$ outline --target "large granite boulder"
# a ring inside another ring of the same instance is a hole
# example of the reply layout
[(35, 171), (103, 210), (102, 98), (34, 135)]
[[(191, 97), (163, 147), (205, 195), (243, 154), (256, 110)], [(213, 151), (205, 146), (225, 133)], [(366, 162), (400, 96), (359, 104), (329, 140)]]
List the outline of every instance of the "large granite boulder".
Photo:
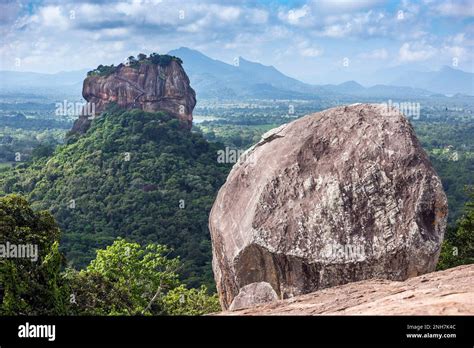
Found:
[[(213, 249), (213, 268), (222, 307), (228, 309), (241, 290), (245, 288), (245, 297), (249, 297), (249, 285), (255, 283), (268, 283), (279, 297), (283, 299), (346, 283), (373, 278), (402, 280), (433, 271), (437, 262), (446, 225), (447, 213), (447, 200), (440, 181), (406, 118), (395, 110), (389, 110), (383, 105), (354, 104), (335, 108), (312, 114), (268, 132), (260, 142), (247, 151), (233, 168), (218, 195), (212, 209), (209, 220)], [(258, 293), (262, 286), (255, 286), (255, 298), (269, 298)]]
[[(192, 112), (196, 103), (195, 91), (191, 88), (189, 79), (180, 63), (176, 60), (172, 60), (165, 65), (142, 63), (135, 67), (127, 66), (122, 64), (117, 67), (116, 71), (106, 76), (89, 76), (84, 80), (82, 93), (84, 98), (88, 103), (72, 128), (71, 133), (85, 133), (89, 127), (94, 117), (99, 115), (109, 103), (113, 102), (124, 108), (131, 109), (136, 107), (148, 112), (165, 111), (179, 119), (186, 128), (191, 129), (192, 125)], [(91, 116), (91, 110), (95, 112)]]

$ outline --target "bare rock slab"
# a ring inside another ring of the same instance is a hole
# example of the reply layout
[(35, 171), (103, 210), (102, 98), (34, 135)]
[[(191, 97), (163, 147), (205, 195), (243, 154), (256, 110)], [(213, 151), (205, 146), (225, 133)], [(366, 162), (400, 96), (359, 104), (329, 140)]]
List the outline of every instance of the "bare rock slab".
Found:
[[(107, 104), (112, 102), (126, 109), (138, 108), (149, 112), (164, 111), (180, 120), (185, 127), (192, 129), (192, 112), (196, 103), (195, 91), (191, 88), (189, 79), (180, 63), (174, 60), (165, 66), (154, 64), (141, 64), (136, 68), (120, 64), (116, 72), (106, 76), (88, 76), (84, 81), (82, 95), (87, 102), (94, 106), (95, 115), (99, 115), (106, 108)], [(72, 133), (85, 133), (90, 126), (92, 120), (91, 115), (84, 114), (77, 119), (72, 129)], [(92, 109), (88, 106), (87, 110)]]
[(360, 281), (314, 292), (289, 299), (276, 301), (265, 304), (218, 313), (216, 315), (474, 315), (474, 265), (465, 265), (443, 271), (436, 272), (412, 278), (401, 282), (376, 279)]
[(447, 200), (440, 181), (406, 118), (395, 110), (389, 110), (383, 105), (355, 104), (330, 109), (307, 116), (268, 132), (259, 143), (247, 151), (233, 168), (218, 195), (211, 211), (209, 222), (213, 248), (213, 268), (222, 307), (227, 310), (239, 294), (248, 284), (264, 282), (269, 284), (280, 299), (288, 298), (347, 283), (374, 278), (393, 280), (403, 280), (433, 271), (437, 262), (446, 226), (447, 212)]

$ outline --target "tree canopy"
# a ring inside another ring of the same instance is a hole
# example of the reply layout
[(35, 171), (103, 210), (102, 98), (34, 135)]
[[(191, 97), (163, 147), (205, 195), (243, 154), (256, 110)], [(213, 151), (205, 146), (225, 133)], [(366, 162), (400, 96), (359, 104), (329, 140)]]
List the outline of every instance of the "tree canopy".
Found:
[[(128, 67), (137, 68), (142, 64), (153, 64), (158, 65), (164, 67), (168, 65), (173, 61), (175, 61), (182, 65), (183, 61), (178, 57), (172, 56), (167, 54), (161, 55), (157, 53), (151, 53), (147, 58), (146, 54), (140, 53), (136, 58), (133, 56), (128, 57), (126, 62)], [(122, 65), (114, 66), (113, 64), (109, 66), (101, 64), (95, 69), (88, 72), (86, 76), (108, 76), (116, 72)]]
[(63, 232), (61, 247), (71, 265), (77, 268), (85, 267), (94, 257), (94, 250), (104, 248), (112, 243), (119, 236), (142, 244), (157, 243), (166, 245), (173, 249), (171, 257), (179, 256), (184, 264), (181, 275), (188, 286), (199, 287), (202, 283), (211, 289), (214, 285), (211, 266), (211, 243), (207, 224), (208, 214), (218, 190), (225, 180), (230, 165), (217, 163), (217, 150), (222, 146), (206, 142), (202, 136), (181, 128), (178, 120), (164, 113), (148, 113), (137, 109), (128, 111), (112, 107), (94, 121), (87, 134), (76, 139), (70, 139), (70, 143), (59, 147), (51, 157), (39, 157), (31, 163), (19, 166), (9, 171), (0, 173), (0, 193), (24, 193), (35, 208), (51, 210)]
[(203, 286), (199, 290), (189, 289), (179, 281), (179, 272), (182, 266), (179, 258), (169, 258), (170, 250), (165, 246), (151, 243), (144, 247), (139, 244), (119, 238), (111, 245), (96, 252), (96, 258), (84, 269), (79, 271), (69, 268), (64, 269), (65, 259), (59, 251), (59, 243), (60, 231), (53, 217), (46, 211), (35, 212), (23, 196), (10, 195), (0, 198), (0, 245), (38, 245), (38, 258), (34, 260), (23, 257), (0, 257), (0, 315), (198, 315), (220, 310), (217, 295), (208, 295), (208, 289)]

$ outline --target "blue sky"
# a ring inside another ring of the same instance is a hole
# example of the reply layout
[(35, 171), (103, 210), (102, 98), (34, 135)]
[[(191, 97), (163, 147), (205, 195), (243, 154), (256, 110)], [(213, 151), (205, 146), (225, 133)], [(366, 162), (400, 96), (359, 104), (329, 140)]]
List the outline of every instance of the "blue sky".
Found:
[(41, 1), (1, 0), (0, 11), (2, 41), (0, 48), (2, 70), (53, 72), (95, 67), (100, 64), (119, 63), (129, 56), (139, 53), (165, 52), (183, 46), (196, 49), (212, 57), (230, 63), (239, 56), (268, 65), (272, 65), (286, 74), (311, 83), (330, 83), (354, 79), (360, 81), (377, 71), (398, 66), (421, 70), (435, 70), (446, 65), (474, 72), (474, 0), (421, 0), (417, 1), (351, 0), (225, 1), (204, 0), (200, 1), (137, 0), (109, 1), (92, 0), (64, 1), (45, 0)]

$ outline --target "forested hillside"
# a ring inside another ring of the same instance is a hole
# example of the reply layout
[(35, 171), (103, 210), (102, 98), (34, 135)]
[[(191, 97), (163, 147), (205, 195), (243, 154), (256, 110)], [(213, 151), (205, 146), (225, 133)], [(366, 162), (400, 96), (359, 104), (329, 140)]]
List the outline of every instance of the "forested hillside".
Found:
[(218, 163), (215, 158), (219, 145), (209, 143), (200, 135), (181, 128), (178, 120), (162, 112), (148, 113), (137, 109), (126, 111), (112, 105), (101, 117), (96, 119), (86, 135), (69, 138), (68, 144), (59, 146), (51, 157), (40, 158), (29, 164), (22, 164), (11, 170), (0, 173), (0, 194), (21, 193), (27, 196), (34, 209), (46, 209), (52, 212), (63, 232), (61, 247), (69, 262), (76, 267), (84, 267), (94, 257), (96, 249), (110, 245), (119, 236), (142, 244), (157, 243), (166, 245), (173, 249), (171, 257), (179, 256), (184, 263), (180, 274), (187, 285), (194, 287), (204, 284), (210, 287), (214, 286), (211, 268), (211, 246), (207, 224), (208, 214), (217, 191), (224, 181), (229, 169), (229, 165)]

